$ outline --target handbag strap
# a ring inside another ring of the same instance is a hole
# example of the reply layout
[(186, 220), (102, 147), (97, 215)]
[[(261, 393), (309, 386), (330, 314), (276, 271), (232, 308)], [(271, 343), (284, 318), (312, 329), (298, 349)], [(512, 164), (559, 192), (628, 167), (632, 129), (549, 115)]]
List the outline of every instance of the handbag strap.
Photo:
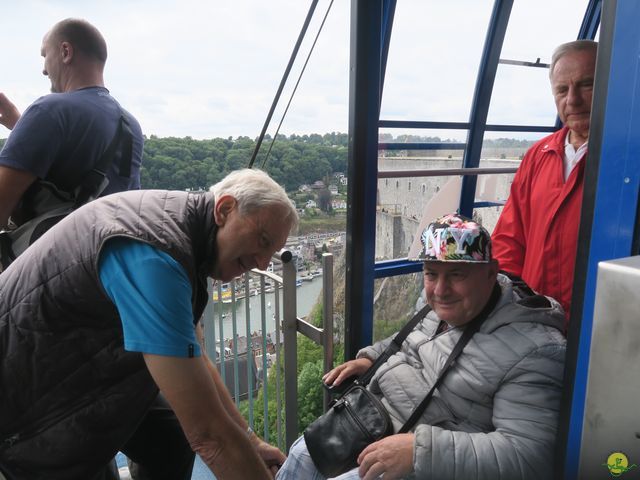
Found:
[(402, 344), (409, 334), (422, 319), (431, 311), (431, 307), (427, 304), (414, 315), (403, 328), (399, 331), (385, 350), (374, 362), (369, 368), (357, 381), (358, 384), (365, 386), (367, 385), (379, 367), (389, 359), (389, 358), (400, 350)]
[(477, 332), (484, 321), (496, 306), (501, 294), (501, 290), (496, 280), (491, 296), (489, 300), (481, 312), (472, 320), (468, 323), (459, 339), (445, 363), (436, 380), (428, 393), (399, 431), (397, 433), (405, 433), (411, 430), (426, 408), (432, 397), (436, 389), (442, 382), (453, 364), (473, 335)]

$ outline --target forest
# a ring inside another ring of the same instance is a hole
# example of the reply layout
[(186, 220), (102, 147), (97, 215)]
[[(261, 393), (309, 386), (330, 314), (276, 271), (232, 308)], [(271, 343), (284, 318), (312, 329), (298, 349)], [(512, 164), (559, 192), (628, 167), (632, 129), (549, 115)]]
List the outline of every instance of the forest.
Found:
[[(197, 190), (207, 189), (232, 170), (247, 167), (257, 141), (245, 136), (199, 140), (191, 138), (159, 137), (152, 135), (145, 139), (141, 179), (142, 188), (153, 189)], [(300, 185), (322, 180), (337, 172), (347, 173), (348, 137), (346, 133), (331, 133), (322, 134), (279, 136), (275, 142), (267, 135), (254, 165), (267, 171), (288, 192), (296, 191)], [(453, 140), (412, 135), (399, 135), (394, 137), (386, 132), (380, 135), (380, 142), (450, 142)], [(486, 147), (516, 147), (529, 146), (532, 142), (523, 140), (502, 138), (483, 142)], [(6, 140), (0, 138), (0, 148)], [(400, 155), (399, 151), (393, 151), (393, 155)]]
[[(145, 141), (141, 182), (144, 188), (179, 189), (207, 189), (231, 171), (248, 166), (256, 144), (255, 140), (242, 136), (235, 138), (216, 138), (208, 140), (195, 140), (189, 137), (183, 138), (160, 138), (152, 136)], [(266, 137), (254, 166), (265, 170), (289, 192), (297, 190), (300, 185), (312, 183), (325, 178), (335, 172), (346, 172), (348, 139), (346, 134), (329, 133), (324, 135), (317, 134), (298, 136), (279, 136), (271, 149), (267, 162), (263, 163), (272, 142), (270, 137)]]

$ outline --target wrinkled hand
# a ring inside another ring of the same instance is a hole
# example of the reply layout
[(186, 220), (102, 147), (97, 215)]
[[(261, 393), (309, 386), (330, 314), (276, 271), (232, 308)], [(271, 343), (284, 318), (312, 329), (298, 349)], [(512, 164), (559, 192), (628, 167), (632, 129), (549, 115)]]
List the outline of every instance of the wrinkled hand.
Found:
[(20, 117), (20, 112), (12, 102), (7, 98), (5, 94), (0, 92), (0, 123), (10, 130), (12, 130), (15, 125)]
[(364, 358), (352, 360), (340, 365), (325, 374), (322, 378), (323, 382), (328, 385), (339, 385), (346, 379), (355, 375), (360, 375), (367, 371), (368, 369), (373, 363), (370, 359)]
[(358, 458), (359, 470), (360, 477), (364, 480), (370, 480), (377, 479), (380, 475), (384, 474), (384, 480), (398, 479), (408, 475), (414, 471), (413, 462), (413, 454), (414, 434), (410, 433), (406, 434), (395, 434), (385, 438), (370, 445), (362, 451)]
[(258, 436), (252, 433), (251, 442), (257, 450), (258, 454), (263, 460), (273, 476), (275, 476), (280, 467), (286, 461), (286, 456), (277, 448), (260, 439)]

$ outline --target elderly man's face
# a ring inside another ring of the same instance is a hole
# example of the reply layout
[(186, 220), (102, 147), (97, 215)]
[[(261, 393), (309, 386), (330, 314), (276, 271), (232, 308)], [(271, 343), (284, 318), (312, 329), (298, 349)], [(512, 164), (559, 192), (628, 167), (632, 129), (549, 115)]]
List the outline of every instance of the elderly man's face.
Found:
[(269, 264), (274, 253), (284, 247), (290, 228), (290, 224), (283, 220), (284, 212), (278, 207), (266, 207), (250, 214), (243, 215), (239, 212), (235, 199), (228, 195), (222, 197), (217, 201), (214, 214), (218, 230), (216, 239), (217, 245), (217, 261), (211, 276), (216, 279), (224, 281), (229, 281), (253, 268), (266, 269)]
[(587, 140), (589, 133), (596, 59), (594, 51), (577, 51), (567, 53), (557, 61), (551, 79), (552, 90), (558, 114), (563, 124), (570, 128), (572, 136), (577, 137), (569, 139), (574, 143), (581, 144)]
[(428, 302), (440, 319), (452, 326), (461, 326), (472, 320), (483, 308), (489, 300), (497, 275), (497, 266), (495, 262), (484, 264), (445, 262), (424, 262), (424, 286)]

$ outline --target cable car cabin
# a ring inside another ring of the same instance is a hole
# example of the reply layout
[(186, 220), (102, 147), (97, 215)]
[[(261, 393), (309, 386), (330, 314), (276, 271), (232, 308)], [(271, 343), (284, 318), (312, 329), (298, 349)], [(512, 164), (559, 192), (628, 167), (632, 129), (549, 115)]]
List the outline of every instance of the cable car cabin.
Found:
[[(575, 259), (562, 403), (554, 469), (556, 478), (569, 480), (613, 477), (640, 478), (640, 418), (634, 405), (640, 397), (640, 271), (638, 211), (640, 176), (640, 6), (639, 0), (455, 0), (448, 2), (433, 0), (351, 0), (348, 171), (341, 178), (348, 187), (346, 249), (344, 355), (346, 361), (383, 334), (376, 331), (375, 301), (389, 279), (409, 279), (423, 268), (420, 263), (406, 261), (409, 250), (417, 245), (416, 232), (439, 214), (456, 211), (479, 220), (490, 232), (498, 221), (523, 155), (534, 142), (561, 128), (549, 83), (550, 56), (557, 45), (576, 39), (598, 40), (598, 46), (577, 243), (570, 253)], [(285, 385), (285, 395), (273, 395), (277, 402), (278, 446), (287, 450), (298, 434), (296, 370), (297, 331), (325, 347), (324, 370), (332, 368), (333, 352), (333, 257), (325, 253), (322, 267), (324, 328), (317, 328), (297, 318), (295, 292), (312, 283), (319, 270), (297, 280), (291, 251), (276, 253), (276, 270), (246, 274), (243, 287), (236, 281), (211, 289), (204, 324), (206, 347), (221, 366), (221, 375), (238, 403), (241, 379), (246, 388), (249, 424), (253, 426), (255, 384), (267, 385), (268, 364), (284, 365), (284, 382), (277, 367), (274, 383)], [(243, 327), (247, 331), (242, 353), (226, 345), (224, 335), (241, 336)], [(244, 326), (237, 332), (235, 298), (244, 298)], [(251, 321), (251, 299), (260, 296), (253, 304), (263, 322), (258, 328)], [(258, 346), (247, 340), (255, 327), (263, 331)], [(252, 166), (272, 113), (272, 108), (253, 156)], [(408, 108), (397, 108), (400, 99), (412, 99)], [(267, 418), (269, 400), (265, 393), (262, 407)], [(244, 372), (237, 367), (239, 355), (244, 355)], [(282, 442), (281, 423), (286, 425), (286, 443)], [(268, 440), (268, 422), (264, 422), (264, 438)], [(309, 17), (319, 0), (312, 0)], [(405, 310), (413, 310), (414, 303), (405, 303)], [(264, 376), (255, 379), (254, 368)], [(401, 303), (409, 298), (396, 295)]]
[[(438, 212), (437, 200), (481, 221), (491, 229), (499, 215), (521, 152), (492, 159), (491, 145), (502, 136), (539, 139), (562, 126), (556, 117), (547, 73), (552, 51), (558, 44), (577, 39), (594, 39), (599, 42), (578, 241), (568, 337), (564, 398), (557, 447), (556, 478), (581, 479), (623, 475), (627, 478), (638, 478), (640, 461), (640, 420), (633, 405), (640, 396), (640, 331), (638, 324), (640, 273), (637, 212), (640, 163), (640, 29), (640, 3), (630, 0), (563, 2), (496, 1), (474, 6), (473, 19), (459, 3), (352, 0), (350, 107), (349, 203), (347, 231), (346, 327), (345, 356), (352, 359), (359, 348), (372, 343), (374, 280), (419, 271), (421, 266), (402, 260), (414, 238), (404, 229), (401, 246), (382, 245), (378, 236), (397, 217), (417, 228), (423, 212)], [(411, 95), (416, 106), (415, 112), (398, 112), (392, 104), (400, 95)], [(411, 64), (394, 63), (394, 47), (412, 45)], [(411, 84), (399, 81), (398, 70), (415, 69), (423, 75)], [(424, 29), (408, 31), (402, 27), (410, 16), (422, 18)], [(477, 66), (473, 81), (468, 75)], [(376, 261), (381, 255), (393, 260)]]

